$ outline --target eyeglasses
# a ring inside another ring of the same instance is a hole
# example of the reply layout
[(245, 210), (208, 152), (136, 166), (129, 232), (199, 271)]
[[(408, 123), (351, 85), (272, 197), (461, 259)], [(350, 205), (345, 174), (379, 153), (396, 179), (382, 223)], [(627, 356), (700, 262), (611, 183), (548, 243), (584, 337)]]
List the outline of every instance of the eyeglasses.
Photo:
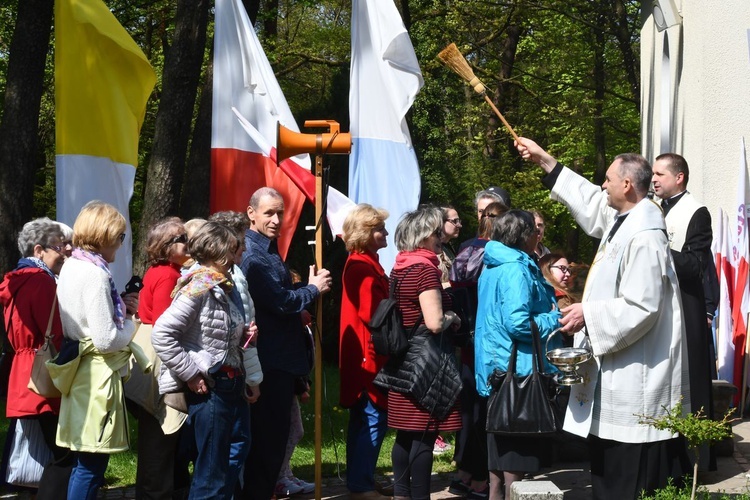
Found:
[(126, 235), (125, 233), (121, 233), (119, 236), (120, 243), (123, 243), (125, 239)]
[(446, 219), (446, 222), (449, 222), (456, 226), (463, 224), (460, 218), (454, 218), (452, 219)]
[(187, 243), (187, 236), (184, 232), (183, 234), (173, 237), (169, 242), (170, 245), (180, 243)]
[(58, 253), (63, 253), (65, 249), (65, 245), (48, 245), (43, 247), (46, 249), (50, 249), (53, 250)]
[(550, 268), (554, 268), (558, 269), (564, 274), (568, 273), (569, 274), (571, 273), (571, 269), (567, 266), (563, 265), (556, 266), (558, 265), (552, 265), (554, 266), (550, 266)]

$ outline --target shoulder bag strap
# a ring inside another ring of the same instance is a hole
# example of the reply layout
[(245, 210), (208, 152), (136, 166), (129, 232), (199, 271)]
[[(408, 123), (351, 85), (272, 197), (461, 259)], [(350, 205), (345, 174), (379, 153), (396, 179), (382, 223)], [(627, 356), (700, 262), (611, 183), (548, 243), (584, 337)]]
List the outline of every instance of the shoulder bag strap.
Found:
[(533, 319), (530, 319), (530, 323), (532, 335), (533, 359), (532, 365), (535, 372), (537, 371), (542, 372), (543, 370), (542, 352), (540, 334), (538, 327)]
[(46, 348), (53, 346), (51, 339), (52, 335), (51, 334), (52, 326), (56, 308), (57, 302), (57, 297), (55, 292), (52, 306), (45, 333), (44, 346)]

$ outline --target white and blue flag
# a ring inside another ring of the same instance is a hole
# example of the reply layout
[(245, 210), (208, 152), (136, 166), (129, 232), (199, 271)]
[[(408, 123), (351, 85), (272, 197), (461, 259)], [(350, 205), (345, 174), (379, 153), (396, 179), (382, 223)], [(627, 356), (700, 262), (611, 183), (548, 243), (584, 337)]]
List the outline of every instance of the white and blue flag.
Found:
[(390, 215), (385, 225), (388, 231), (388, 247), (379, 252), (380, 262), (386, 272), (390, 272), (397, 252), (393, 237), (397, 223), (404, 213), (417, 208), (420, 196), (420, 177), (418, 164), (405, 118), (407, 112), (424, 83), (413, 46), (393, 0), (353, 0), (351, 38), (352, 51), (350, 77), (350, 130), (353, 142), (349, 170), (349, 198), (358, 203), (369, 203), (375, 207), (387, 209)]

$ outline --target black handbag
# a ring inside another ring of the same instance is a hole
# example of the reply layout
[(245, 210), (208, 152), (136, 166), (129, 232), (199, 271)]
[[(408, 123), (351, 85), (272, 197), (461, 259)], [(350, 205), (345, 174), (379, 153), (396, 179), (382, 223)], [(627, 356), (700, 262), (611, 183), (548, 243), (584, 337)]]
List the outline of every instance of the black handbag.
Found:
[(517, 343), (513, 343), (507, 372), (495, 370), (489, 380), (492, 390), (488, 401), (486, 427), (487, 432), (501, 435), (534, 436), (553, 434), (561, 429), (564, 416), (564, 410), (558, 401), (560, 391), (553, 374), (543, 373), (542, 368), (541, 341), (536, 323), (531, 322), (533, 351), (532, 374), (521, 376), (515, 374), (517, 351)]

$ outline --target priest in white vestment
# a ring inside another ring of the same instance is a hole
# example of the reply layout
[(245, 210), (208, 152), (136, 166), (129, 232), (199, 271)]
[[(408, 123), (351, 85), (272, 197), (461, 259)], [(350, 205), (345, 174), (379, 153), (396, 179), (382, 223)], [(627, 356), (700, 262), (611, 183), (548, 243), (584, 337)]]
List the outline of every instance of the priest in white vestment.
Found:
[(530, 139), (521, 138), (517, 147), (522, 157), (539, 164), (548, 175), (542, 180), (551, 190), (551, 198), (565, 204), (583, 230), (601, 241), (588, 275), (581, 302), (562, 309), (563, 332), (575, 336), (576, 345), (590, 342), (594, 357), (581, 370), (586, 382), (572, 387), (564, 430), (583, 436), (589, 436), (593, 495), (597, 499), (637, 499), (643, 489), (648, 493), (665, 486), (670, 476), (676, 481), (690, 469), (683, 440), (668, 431), (660, 431), (639, 422), (642, 415), (661, 417), (681, 399), (686, 412), (690, 409), (688, 362), (679, 287), (670, 252), (662, 210), (647, 197), (653, 171), (646, 159), (637, 154), (618, 155), (607, 171), (602, 189), (562, 165)]

